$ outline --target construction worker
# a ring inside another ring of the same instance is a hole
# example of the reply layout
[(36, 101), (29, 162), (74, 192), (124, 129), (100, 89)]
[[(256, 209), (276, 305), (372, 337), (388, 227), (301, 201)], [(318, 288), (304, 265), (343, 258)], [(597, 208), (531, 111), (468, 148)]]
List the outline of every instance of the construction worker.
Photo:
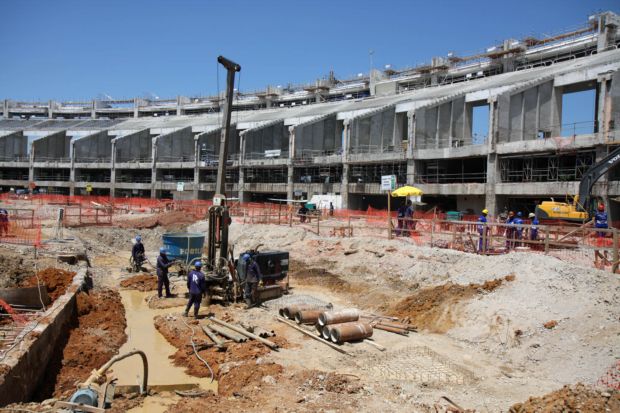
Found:
[(300, 223), (302, 223), (306, 222), (309, 211), (305, 204), (302, 204), (298, 211), (298, 214), (300, 218)]
[(484, 249), (486, 250), (488, 246), (488, 228), (486, 224), (487, 222), (488, 209), (484, 208), (481, 213), (478, 219), (478, 223), (477, 228), (479, 234), (479, 238), (478, 249), (479, 252), (483, 250), (483, 237), (486, 232), (487, 238)]
[(528, 217), (531, 221), (531, 226), (529, 236), (530, 234), (529, 239), (535, 242), (538, 238), (538, 229), (539, 221), (537, 217), (536, 217), (534, 213), (529, 213)]
[(189, 292), (189, 300), (184, 312), (184, 316), (188, 318), (188, 312), (192, 305), (194, 306), (194, 316), (197, 320), (201, 302), (203, 297), (206, 293), (206, 280), (204, 275), (201, 271), (202, 264), (201, 261), (196, 261), (194, 265), (195, 269), (188, 274), (187, 281), (187, 285)]
[(397, 211), (397, 223), (396, 236), (400, 236), (403, 235), (403, 231), (405, 224), (405, 220), (407, 209), (407, 205), (405, 204), (400, 206)]
[[(595, 228), (606, 229), (608, 228), (608, 216), (605, 210), (605, 206), (601, 202), (598, 206), (598, 209), (594, 217), (594, 224)], [(600, 231), (602, 232), (597, 232), (597, 236), (600, 238), (606, 237), (606, 232)]]
[(521, 211), (518, 211), (515, 218), (513, 221), (513, 223), (515, 227), (513, 231), (513, 237), (516, 241), (515, 240), (514, 246), (519, 246), (522, 244), (518, 241), (522, 239), (523, 235), (523, 218), (522, 220), (523, 215)]
[(8, 212), (5, 208), (0, 208), (0, 236), (8, 236), (9, 226), (9, 217)]
[(172, 297), (169, 286), (169, 282), (168, 273), (169, 269), (174, 263), (174, 261), (169, 260), (166, 249), (162, 246), (159, 251), (160, 253), (157, 259), (156, 270), (157, 268), (158, 286), (158, 297), (161, 298), (162, 296), (162, 287), (165, 287), (166, 299)]
[(145, 259), (145, 249), (142, 243), (142, 239), (140, 235), (135, 236), (135, 242), (132, 248), (132, 256), (134, 264), (135, 269), (139, 271), (141, 266)]
[(515, 218), (515, 215), (513, 211), (508, 212), (508, 217), (505, 224), (506, 224), (506, 229), (505, 233), (506, 239), (506, 249), (508, 250), (512, 247), (513, 243), (514, 231), (513, 222)]
[(244, 293), (244, 298), (246, 302), (247, 308), (251, 308), (257, 304), (257, 291), (259, 283), (262, 283), (262, 279), (263, 277), (259, 266), (255, 259), (248, 252), (241, 257), (245, 262), (246, 273)]

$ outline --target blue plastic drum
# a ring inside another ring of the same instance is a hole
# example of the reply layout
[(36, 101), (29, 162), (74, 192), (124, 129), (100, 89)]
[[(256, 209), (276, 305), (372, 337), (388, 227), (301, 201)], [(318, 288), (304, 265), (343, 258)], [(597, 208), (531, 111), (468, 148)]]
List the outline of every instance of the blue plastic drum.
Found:
[(169, 233), (162, 236), (164, 246), (167, 251), (167, 256), (171, 259), (178, 260), (187, 264), (196, 258), (201, 257), (205, 238), (204, 234), (196, 233)]

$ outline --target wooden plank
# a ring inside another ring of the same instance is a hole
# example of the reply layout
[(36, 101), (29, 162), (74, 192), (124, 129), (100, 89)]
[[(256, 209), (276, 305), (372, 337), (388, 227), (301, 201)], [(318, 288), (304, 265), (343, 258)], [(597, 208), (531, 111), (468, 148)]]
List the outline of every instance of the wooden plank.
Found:
[(51, 300), (44, 285), (37, 287), (15, 288), (0, 289), (0, 299), (11, 305), (18, 305), (22, 307), (42, 309), (41, 300), (46, 307), (51, 303)]

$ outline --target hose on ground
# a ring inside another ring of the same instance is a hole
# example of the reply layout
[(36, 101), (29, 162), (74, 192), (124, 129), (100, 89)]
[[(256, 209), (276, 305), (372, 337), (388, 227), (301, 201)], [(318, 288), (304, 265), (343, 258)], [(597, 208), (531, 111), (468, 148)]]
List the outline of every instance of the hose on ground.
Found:
[(195, 329), (191, 326), (182, 318), (181, 319), (186, 326), (191, 329), (192, 333), (190, 340), (194, 353), (199, 360), (203, 362), (210, 372), (211, 376), (211, 382), (215, 381), (214, 380), (214, 373), (207, 361), (204, 360), (199, 354), (196, 348), (195, 342), (194, 341), (195, 333)]

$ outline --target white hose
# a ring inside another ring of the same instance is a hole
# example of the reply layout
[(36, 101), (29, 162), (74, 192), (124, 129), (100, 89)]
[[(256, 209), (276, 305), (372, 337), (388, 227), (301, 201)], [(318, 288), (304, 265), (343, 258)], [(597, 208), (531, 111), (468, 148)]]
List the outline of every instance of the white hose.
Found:
[(209, 365), (199, 354), (196, 348), (196, 346), (194, 340), (195, 332), (194, 328), (187, 323), (182, 317), (181, 319), (186, 326), (191, 329), (192, 333), (190, 339), (193, 350), (197, 358), (204, 363), (210, 372), (211, 376), (211, 382), (215, 381), (214, 380), (214, 373), (210, 366)]

